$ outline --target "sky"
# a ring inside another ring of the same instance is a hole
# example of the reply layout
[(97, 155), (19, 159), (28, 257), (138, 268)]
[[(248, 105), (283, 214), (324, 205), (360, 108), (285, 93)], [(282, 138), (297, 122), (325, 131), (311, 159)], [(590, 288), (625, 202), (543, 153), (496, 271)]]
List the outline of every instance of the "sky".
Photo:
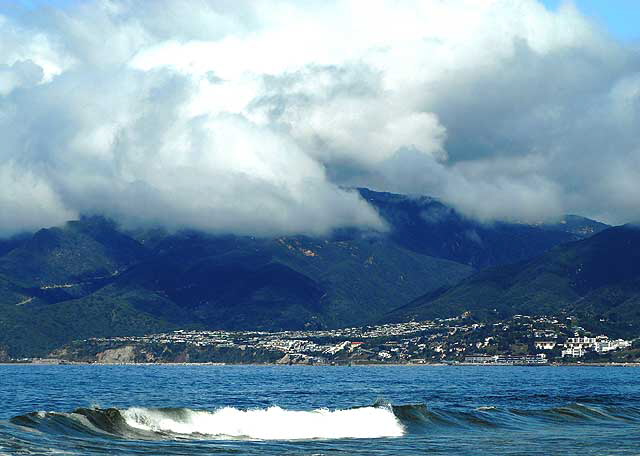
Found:
[[(573, 0), (573, 4), (583, 13), (605, 28), (615, 37), (625, 40), (636, 40), (640, 39), (640, 5), (637, 0)], [(41, 7), (51, 6), (59, 8), (68, 8), (83, 0), (20, 0), (12, 3), (31, 10)], [(540, 0), (545, 7), (555, 11), (564, 3), (568, 0)]]
[[(619, 39), (624, 40), (635, 41), (640, 40), (640, 6), (640, 2), (636, 0), (574, 0), (576, 7), (584, 14), (589, 17), (614, 36)], [(556, 10), (563, 2), (563, 0), (544, 0), (543, 3), (546, 7), (552, 10)]]
[(246, 0), (137, 2), (133, 0), (0, 2), (0, 187), (0, 236), (56, 225), (84, 214), (105, 214), (126, 226), (159, 226), (261, 236), (296, 234), (323, 235), (346, 225), (384, 232), (385, 222), (352, 188), (362, 186), (382, 191), (433, 195), (469, 217), (488, 223), (498, 220), (540, 222), (572, 212), (616, 224), (640, 219), (640, 49), (634, 23), (638, 23), (638, 2), (502, 0)]

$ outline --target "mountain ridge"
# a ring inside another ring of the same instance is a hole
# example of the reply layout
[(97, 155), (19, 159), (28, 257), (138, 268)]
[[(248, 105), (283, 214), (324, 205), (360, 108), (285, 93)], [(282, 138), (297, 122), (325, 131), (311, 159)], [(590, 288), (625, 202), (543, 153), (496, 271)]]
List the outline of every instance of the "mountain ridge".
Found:
[(43, 354), (76, 337), (132, 335), (145, 331), (162, 331), (178, 327), (222, 329), (279, 329), (330, 328), (369, 324), (400, 306), (428, 292), (453, 285), (479, 268), (532, 257), (564, 242), (580, 239), (605, 225), (581, 217), (571, 222), (583, 231), (575, 232), (563, 226), (554, 228), (505, 223), (485, 225), (466, 218), (431, 197), (419, 198), (360, 189), (361, 193), (391, 226), (389, 234), (369, 233), (354, 229), (342, 229), (324, 238), (301, 236), (258, 238), (208, 234), (191, 231), (168, 233), (161, 229), (123, 231), (113, 222), (97, 215), (24, 236), (0, 257), (0, 347), (14, 355)]

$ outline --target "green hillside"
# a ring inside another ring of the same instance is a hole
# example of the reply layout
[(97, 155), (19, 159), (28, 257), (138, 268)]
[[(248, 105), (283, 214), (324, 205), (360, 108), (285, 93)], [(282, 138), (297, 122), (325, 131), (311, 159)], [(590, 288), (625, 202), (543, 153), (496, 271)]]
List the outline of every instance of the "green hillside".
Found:
[(0, 348), (13, 356), (42, 355), (75, 338), (139, 334), (179, 327), (222, 329), (283, 329), (328, 328), (369, 324), (380, 319), (399, 306), (429, 292), (453, 285), (483, 266), (513, 262), (537, 255), (560, 243), (582, 238), (603, 228), (602, 224), (575, 216), (552, 225), (526, 225), (515, 223), (481, 224), (468, 219), (434, 199), (359, 190), (390, 224), (389, 233), (368, 233), (353, 229), (341, 229), (322, 239), (299, 236), (267, 239), (187, 232), (169, 233), (159, 228), (125, 231), (103, 217), (85, 217), (58, 227), (44, 229), (7, 240), (0, 251)]
[(564, 314), (578, 317), (583, 326), (625, 335), (637, 335), (640, 330), (640, 243), (640, 229), (629, 225), (608, 229), (590, 238), (557, 247), (536, 259), (482, 271), (464, 280), (452, 288), (429, 293), (391, 312), (386, 318), (396, 320), (448, 317), (469, 311), (478, 319), (504, 318), (516, 314), (540, 315), (545, 314)]
[(70, 222), (64, 226), (39, 230), (30, 238), (0, 257), (0, 273), (15, 282), (27, 287), (39, 287), (51, 285), (61, 285), (67, 283), (76, 283), (109, 276), (130, 265), (141, 260), (146, 253), (144, 248), (135, 240), (118, 231), (114, 223), (100, 217), (93, 217)]

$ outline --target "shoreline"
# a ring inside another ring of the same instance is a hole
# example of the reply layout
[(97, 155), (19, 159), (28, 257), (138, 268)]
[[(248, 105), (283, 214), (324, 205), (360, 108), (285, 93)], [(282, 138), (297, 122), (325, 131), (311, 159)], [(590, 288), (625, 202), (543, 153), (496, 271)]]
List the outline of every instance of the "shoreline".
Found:
[(250, 363), (199, 362), (166, 362), (150, 363), (120, 362), (108, 363), (81, 361), (67, 361), (63, 360), (53, 361), (43, 362), (0, 362), (0, 366), (12, 366), (16, 365), (23, 366), (136, 366), (213, 366), (251, 366), (255, 367), (276, 366), (289, 367), (296, 366), (319, 367), (370, 367), (374, 366), (379, 367), (640, 367), (640, 362), (622, 363), (561, 363), (527, 364), (487, 363), (362, 363), (340, 364), (305, 364)]

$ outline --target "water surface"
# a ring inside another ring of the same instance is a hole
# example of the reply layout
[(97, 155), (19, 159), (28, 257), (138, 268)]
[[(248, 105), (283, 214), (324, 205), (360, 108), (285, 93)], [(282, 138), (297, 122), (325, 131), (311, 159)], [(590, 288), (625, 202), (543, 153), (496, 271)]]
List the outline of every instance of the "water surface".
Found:
[(484, 367), (379, 366), (355, 367), (252, 366), (116, 366), (94, 365), (74, 366), (0, 365), (0, 454), (147, 454), (151, 455), (232, 454), (478, 454), (546, 455), (551, 454), (640, 454), (640, 369), (613, 367)]

